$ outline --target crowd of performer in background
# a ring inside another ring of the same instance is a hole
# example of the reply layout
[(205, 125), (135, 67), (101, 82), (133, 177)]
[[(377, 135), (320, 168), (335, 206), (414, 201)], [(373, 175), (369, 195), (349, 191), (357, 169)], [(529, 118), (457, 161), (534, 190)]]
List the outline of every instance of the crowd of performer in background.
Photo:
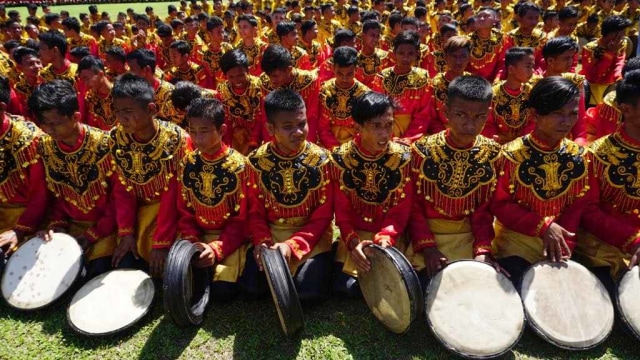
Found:
[(635, 58), (640, 12), (638, 0), (606, 0), (574, 2), (452, 1), (358, 1), (317, 4), (313, 1), (214, 3), (192, 1), (168, 6), (168, 17), (160, 20), (148, 6), (145, 14), (100, 12), (95, 4), (77, 18), (30, 4), (26, 18), (0, 4), (2, 50), (0, 60), (0, 245), (9, 256), (24, 240), (37, 234), (48, 239), (52, 231), (72, 234), (86, 251), (89, 278), (113, 268), (140, 268), (160, 277), (169, 248), (176, 239), (190, 239), (203, 251), (194, 265), (213, 268), (212, 287), (215, 299), (231, 299), (239, 292), (258, 297), (268, 293), (257, 248), (278, 248), (288, 261), (301, 300), (324, 300), (331, 292), (359, 297), (357, 273), (370, 270), (365, 247), (371, 243), (401, 248), (425, 282), (451, 260), (468, 259), (484, 260), (509, 276), (515, 284), (528, 266), (542, 260), (562, 261), (571, 257), (588, 266), (611, 291), (615, 281), (640, 255), (640, 58)]

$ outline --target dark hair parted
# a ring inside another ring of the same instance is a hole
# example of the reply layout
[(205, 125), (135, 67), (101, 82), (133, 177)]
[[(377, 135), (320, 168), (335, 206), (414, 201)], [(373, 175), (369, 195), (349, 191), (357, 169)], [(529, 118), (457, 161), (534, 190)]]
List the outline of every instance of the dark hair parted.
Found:
[(341, 46), (336, 49), (333, 54), (333, 61), (335, 66), (342, 67), (348, 67), (354, 65), (356, 65), (357, 61), (357, 50), (351, 47), (345, 46)]
[(211, 122), (218, 131), (224, 123), (225, 117), (225, 113), (223, 105), (221, 102), (215, 99), (199, 98), (194, 98), (187, 108), (186, 122), (193, 118), (201, 118)]
[(513, 47), (508, 49), (505, 55), (505, 69), (512, 65), (516, 65), (516, 64), (527, 56), (533, 56), (534, 52), (533, 48), (527, 47)]
[(625, 30), (632, 25), (631, 20), (621, 16), (616, 15), (612, 15), (605, 18), (601, 25), (601, 35), (605, 36), (609, 34)]
[(61, 116), (71, 116), (79, 110), (77, 93), (70, 82), (65, 80), (54, 80), (41, 85), (33, 92), (28, 101), (29, 108), (34, 114), (38, 121), (42, 121), (42, 116), (45, 111), (56, 110)]
[(39, 38), (40, 42), (45, 44), (49, 49), (57, 48), (61, 56), (64, 57), (67, 51), (67, 40), (61, 32), (57, 31), (50, 31), (39, 34)]
[(283, 47), (279, 45), (270, 45), (264, 52), (261, 61), (261, 68), (266, 74), (270, 74), (277, 70), (281, 69), (285, 69), (292, 66), (293, 62), (292, 57), (288, 50)]
[(546, 116), (560, 109), (570, 101), (579, 97), (580, 91), (578, 87), (571, 81), (559, 76), (552, 76), (541, 79), (532, 89), (527, 102), (529, 108), (535, 110), (538, 115)]
[(558, 56), (568, 51), (573, 50), (577, 52), (579, 50), (579, 46), (576, 41), (569, 37), (556, 37), (549, 39), (543, 47), (542, 52), (543, 58), (553, 58)]
[(396, 36), (393, 41), (393, 48), (395, 52), (400, 46), (405, 44), (413, 46), (418, 52), (420, 48), (420, 42), (419, 37), (417, 33), (413, 31), (403, 31)]
[(493, 95), (491, 84), (485, 78), (475, 75), (464, 75), (456, 78), (451, 82), (446, 93), (448, 94), (447, 105), (451, 106), (454, 100), (458, 99), (477, 102), (490, 103), (492, 99)]
[(154, 101), (154, 91), (151, 85), (143, 78), (130, 73), (126, 73), (117, 78), (111, 92), (113, 99), (119, 98), (125, 98), (134, 99), (141, 106), (147, 107), (146, 106)]
[(268, 122), (273, 124), (275, 117), (281, 112), (293, 112), (305, 108), (305, 104), (303, 98), (294, 90), (282, 88), (284, 89), (278, 89), (271, 92), (265, 97), (264, 106), (266, 116)]
[(221, 71), (226, 74), (230, 70), (236, 67), (241, 66), (248, 70), (249, 64), (248, 59), (246, 55), (242, 50), (238, 49), (234, 49), (234, 50), (227, 52), (221, 57), (219, 62)]
[(175, 85), (170, 97), (173, 104), (176, 109), (181, 110), (186, 110), (190, 103), (194, 100), (202, 97), (202, 89), (198, 86), (188, 81), (178, 81)]
[(155, 72), (156, 66), (156, 59), (155, 55), (152, 50), (142, 48), (141, 49), (137, 49), (133, 51), (126, 55), (127, 62), (133, 61), (134, 59), (140, 68), (144, 68), (148, 66)]
[(91, 70), (94, 72), (103, 71), (105, 70), (105, 66), (103, 62), (100, 58), (90, 55), (82, 58), (78, 64), (77, 72), (79, 73), (84, 70)]
[(389, 109), (395, 110), (396, 106), (392, 98), (385, 94), (370, 91), (355, 99), (352, 108), (352, 117), (355, 122), (360, 125), (364, 125), (366, 122), (384, 115)]
[(625, 74), (624, 78), (616, 84), (616, 102), (619, 104), (627, 104), (635, 107), (640, 99), (640, 70), (632, 70)]

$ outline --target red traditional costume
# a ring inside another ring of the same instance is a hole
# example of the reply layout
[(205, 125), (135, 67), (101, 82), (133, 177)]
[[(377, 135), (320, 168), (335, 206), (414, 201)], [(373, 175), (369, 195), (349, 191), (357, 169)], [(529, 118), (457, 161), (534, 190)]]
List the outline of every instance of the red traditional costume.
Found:
[(494, 29), (488, 39), (483, 39), (478, 36), (476, 32), (472, 33), (469, 37), (471, 44), (471, 50), (469, 64), (466, 70), (474, 74), (483, 77), (491, 82), (498, 76), (499, 71), (505, 67), (504, 64), (505, 54), (509, 47), (509, 41), (507, 36), (502, 34), (499, 30)]
[(368, 56), (361, 51), (358, 53), (357, 66), (361, 71), (356, 71), (356, 79), (363, 83), (366, 86), (371, 88), (377, 75), (384, 69), (393, 66), (393, 62), (388, 52), (381, 49), (376, 48), (372, 54)]
[(595, 40), (585, 45), (582, 49), (582, 69), (580, 72), (589, 82), (591, 90), (591, 99), (587, 99), (589, 104), (597, 105), (602, 102), (606, 88), (622, 78), (621, 72), (625, 62), (626, 50), (626, 46), (623, 46), (615, 52), (604, 48), (599, 44), (599, 40)]
[(320, 142), (325, 148), (330, 149), (353, 139), (356, 134), (356, 132), (351, 114), (352, 106), (355, 99), (369, 91), (369, 88), (357, 80), (354, 80), (354, 84), (348, 89), (339, 88), (336, 84), (335, 78), (323, 83), (320, 92), (320, 118), (318, 127)]
[(613, 91), (604, 96), (603, 102), (594, 107), (590, 108), (586, 111), (586, 123), (587, 139), (590, 144), (600, 138), (613, 133), (617, 130), (621, 123), (622, 117), (621, 113), (617, 106), (616, 99), (616, 92)]
[(522, 84), (520, 89), (515, 90), (506, 88), (506, 80), (493, 86), (493, 95), (491, 109), (485, 126), (481, 134), (495, 140), (500, 144), (504, 144), (530, 133), (535, 127), (527, 102), (531, 90), (533, 86), (529, 83)]

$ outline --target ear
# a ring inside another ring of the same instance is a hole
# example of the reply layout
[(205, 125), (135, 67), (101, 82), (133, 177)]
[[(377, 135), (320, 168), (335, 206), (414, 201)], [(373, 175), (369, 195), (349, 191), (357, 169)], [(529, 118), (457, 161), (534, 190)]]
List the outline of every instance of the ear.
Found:
[(353, 122), (354, 128), (358, 134), (362, 133), (363, 127), (363, 126), (355, 122)]
[(82, 117), (82, 114), (78, 111), (72, 114), (72, 119), (77, 122), (81, 122), (80, 121)]
[(632, 109), (632, 107), (630, 104), (622, 103), (623, 104), (618, 104), (618, 109), (620, 110), (623, 119), (627, 116)]
[(275, 127), (273, 123), (269, 122), (267, 122), (266, 125), (267, 130), (270, 135), (273, 136), (274, 136), (275, 132)]
[(219, 132), (219, 134), (222, 138), (225, 135), (228, 129), (227, 124), (222, 124), (218, 132)]
[(151, 114), (155, 114), (156, 110), (157, 110), (157, 106), (154, 102), (150, 102), (149, 104), (148, 102), (148, 109)]

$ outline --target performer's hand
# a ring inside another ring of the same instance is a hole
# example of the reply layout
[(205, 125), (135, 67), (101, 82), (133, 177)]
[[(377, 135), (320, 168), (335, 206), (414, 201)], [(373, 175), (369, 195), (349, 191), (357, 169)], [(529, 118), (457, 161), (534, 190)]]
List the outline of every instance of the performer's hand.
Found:
[(638, 265), (638, 263), (640, 259), (640, 245), (637, 245), (633, 251), (632, 252), (633, 255), (632, 256), (630, 260), (630, 262), (628, 266), (629, 269), (633, 268), (633, 266)]
[(268, 247), (264, 242), (257, 247), (254, 247), (253, 250), (254, 258), (258, 267), (259, 271), (264, 271), (262, 263), (261, 255), (264, 248), (268, 248)]
[(505, 276), (510, 278), (510, 274), (503, 268), (502, 268), (491, 254), (483, 254), (475, 256), (475, 260), (478, 261), (484, 262), (492, 266), (496, 269), (496, 271), (505, 275)]
[(387, 248), (391, 246), (391, 241), (389, 237), (385, 235), (386, 236), (381, 236), (378, 241), (378, 245), (383, 248)]
[(128, 252), (132, 252), (134, 257), (137, 259), (139, 258), (137, 250), (137, 246), (135, 238), (131, 235), (127, 235), (121, 238), (120, 242), (115, 249), (112, 258), (112, 265), (114, 268), (118, 266), (119, 263), (122, 259)]
[(552, 223), (547, 229), (542, 239), (543, 241), (543, 255), (553, 262), (566, 261), (571, 257), (571, 252), (565, 240), (565, 236), (570, 237), (576, 236), (572, 233), (571, 233), (556, 223)]
[(5, 253), (8, 255), (17, 250), (18, 239), (19, 235), (16, 231), (12, 230), (8, 230), (0, 234), (0, 247), (7, 249)]
[(213, 266), (215, 263), (216, 257), (215, 259), (215, 254), (211, 246), (209, 244), (198, 242), (194, 244), (198, 250), (201, 251), (199, 258), (195, 260), (193, 264), (198, 268), (203, 268)]
[(291, 256), (291, 249), (286, 243), (282, 242), (283, 243), (277, 243), (272, 246), (271, 245), (271, 249), (275, 249), (279, 250), (285, 259), (287, 263), (288, 264), (289, 264)]
[(427, 275), (430, 278), (436, 275), (440, 270), (446, 266), (448, 262), (448, 258), (437, 249), (437, 247), (428, 247), (423, 252), (426, 269)]
[(152, 276), (162, 277), (163, 272), (164, 268), (165, 260), (169, 251), (168, 249), (152, 249), (150, 255), (149, 268), (150, 266), (150, 272)]
[(351, 251), (351, 258), (356, 266), (358, 272), (368, 272), (371, 268), (371, 264), (364, 253), (364, 249), (374, 243), (369, 240), (363, 240), (358, 243)]

